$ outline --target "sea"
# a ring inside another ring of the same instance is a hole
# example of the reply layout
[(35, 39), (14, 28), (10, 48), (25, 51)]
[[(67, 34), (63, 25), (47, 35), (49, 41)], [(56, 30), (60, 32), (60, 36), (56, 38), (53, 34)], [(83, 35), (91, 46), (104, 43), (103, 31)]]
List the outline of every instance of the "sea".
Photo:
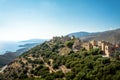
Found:
[(7, 52), (14, 52), (19, 49), (24, 48), (22, 47), (18, 47), (21, 45), (35, 43), (44, 43), (42, 42), (47, 41), (47, 39), (30, 39), (32, 40), (20, 41), (16, 42), (18, 41), (14, 42), (16, 41), (0, 41), (0, 55), (2, 55), (6, 53)]
[(24, 42), (17, 42), (5, 41), (0, 41), (0, 55), (2, 55), (9, 51), (11, 52), (15, 52), (17, 50), (21, 48), (21, 47), (18, 46), (20, 45), (27, 44)]

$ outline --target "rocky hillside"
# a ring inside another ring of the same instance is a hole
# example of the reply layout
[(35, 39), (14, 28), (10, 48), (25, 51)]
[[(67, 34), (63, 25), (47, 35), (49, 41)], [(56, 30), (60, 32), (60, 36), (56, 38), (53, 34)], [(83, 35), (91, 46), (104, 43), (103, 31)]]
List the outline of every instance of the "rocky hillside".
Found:
[(115, 29), (117, 30), (112, 30), (103, 32), (91, 37), (86, 37), (86, 40), (94, 40), (92, 39), (97, 40), (103, 40), (113, 43), (120, 43), (120, 29)]
[(17, 57), (15, 56), (17, 56), (15, 52), (6, 52), (6, 54), (2, 55), (0, 55), (0, 67), (2, 67), (9, 63), (14, 59)]
[(76, 37), (80, 38), (85, 41), (96, 40), (102, 40), (107, 41), (113, 43), (120, 43), (120, 29), (115, 29), (117, 30), (111, 30), (103, 32), (94, 33), (90, 33), (84, 32), (86, 33), (80, 32), (78, 32), (70, 34), (70, 36), (73, 35)]
[(118, 52), (115, 57), (111, 58), (102, 57), (102, 52), (98, 49), (93, 49), (89, 51), (88, 51), (81, 47), (81, 43), (82, 44), (80, 40), (76, 38), (71, 38), (67, 36), (65, 37), (54, 37), (52, 40), (44, 42), (44, 43), (35, 47), (24, 53), (20, 56), (16, 58), (13, 62), (11, 62), (8, 66), (4, 71), (4, 72), (0, 74), (0, 79), (3, 80), (120, 80), (120, 64), (119, 57), (117, 56)]

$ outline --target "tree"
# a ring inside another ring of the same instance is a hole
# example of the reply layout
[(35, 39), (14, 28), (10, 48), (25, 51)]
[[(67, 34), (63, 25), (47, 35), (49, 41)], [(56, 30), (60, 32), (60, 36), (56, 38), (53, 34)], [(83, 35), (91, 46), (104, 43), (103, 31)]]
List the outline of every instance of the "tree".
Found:
[(65, 76), (67, 80), (73, 80), (75, 76), (75, 73), (71, 71), (71, 72), (66, 73), (66, 76)]
[(72, 41), (67, 41), (66, 43), (67, 47), (72, 48), (72, 46), (74, 43), (74, 41), (70, 40)]
[(59, 72), (54, 73), (55, 78), (63, 78), (64, 76), (63, 72), (61, 71), (57, 71)]
[(54, 69), (58, 69), (58, 64), (57, 63), (53, 63), (53, 67)]

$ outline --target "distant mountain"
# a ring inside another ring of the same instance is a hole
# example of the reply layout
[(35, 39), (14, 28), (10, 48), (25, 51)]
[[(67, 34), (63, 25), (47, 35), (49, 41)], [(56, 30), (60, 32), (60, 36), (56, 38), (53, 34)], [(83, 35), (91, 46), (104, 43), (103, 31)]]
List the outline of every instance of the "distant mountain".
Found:
[[(0, 67), (4, 66), (4, 65), (8, 64), (18, 56), (22, 54), (24, 52), (34, 47), (35, 46), (40, 44), (44, 42), (45, 41), (47, 40), (44, 39), (32, 39), (30, 40), (22, 41), (20, 42), (21, 46), (20, 44), (18, 47), (22, 47), (14, 52), (8, 51), (4, 54), (2, 55), (0, 55)], [(21, 43), (22, 42), (22, 44)]]
[(27, 43), (25, 42), (30, 43), (42, 43), (47, 40), (49, 39), (30, 39), (28, 40), (22, 41), (20, 42), (24, 42)]
[(84, 32), (79, 32), (68, 34), (70, 36), (74, 35), (75, 37), (80, 38), (80, 39), (85, 41), (96, 40), (101, 40), (108, 41), (112, 43), (120, 43), (120, 29), (115, 29), (117, 30), (112, 30), (101, 32), (92, 33)]
[(86, 41), (95, 40), (102, 40), (107, 41), (112, 43), (116, 43), (120, 44), (120, 29), (115, 29), (117, 30), (111, 30), (103, 32), (100, 33), (92, 36), (84, 37), (83, 41), (84, 40)]
[(70, 36), (70, 37), (74, 35), (77, 39), (78, 38), (90, 36), (98, 34), (99, 33), (95, 33), (83, 32), (74, 32), (76, 33), (71, 33), (67, 35)]

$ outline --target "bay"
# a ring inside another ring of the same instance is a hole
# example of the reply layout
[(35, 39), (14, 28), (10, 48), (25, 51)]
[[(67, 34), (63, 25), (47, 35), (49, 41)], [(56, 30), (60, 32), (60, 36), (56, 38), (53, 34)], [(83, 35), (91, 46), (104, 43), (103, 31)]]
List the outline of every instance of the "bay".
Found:
[(21, 41), (17, 42), (9, 41), (0, 41), (0, 55), (2, 55), (6, 53), (6, 51), (14, 52), (19, 49), (24, 47), (18, 47), (21, 45), (35, 43), (42, 43), (48, 39), (30, 39), (32, 40)]
[(4, 41), (6, 42), (3, 41), (1, 42), (0, 43), (0, 55), (4, 54), (6, 51), (10, 51), (13, 52), (20, 48), (19, 46), (18, 48), (19, 43), (18, 42), (14, 42)]

